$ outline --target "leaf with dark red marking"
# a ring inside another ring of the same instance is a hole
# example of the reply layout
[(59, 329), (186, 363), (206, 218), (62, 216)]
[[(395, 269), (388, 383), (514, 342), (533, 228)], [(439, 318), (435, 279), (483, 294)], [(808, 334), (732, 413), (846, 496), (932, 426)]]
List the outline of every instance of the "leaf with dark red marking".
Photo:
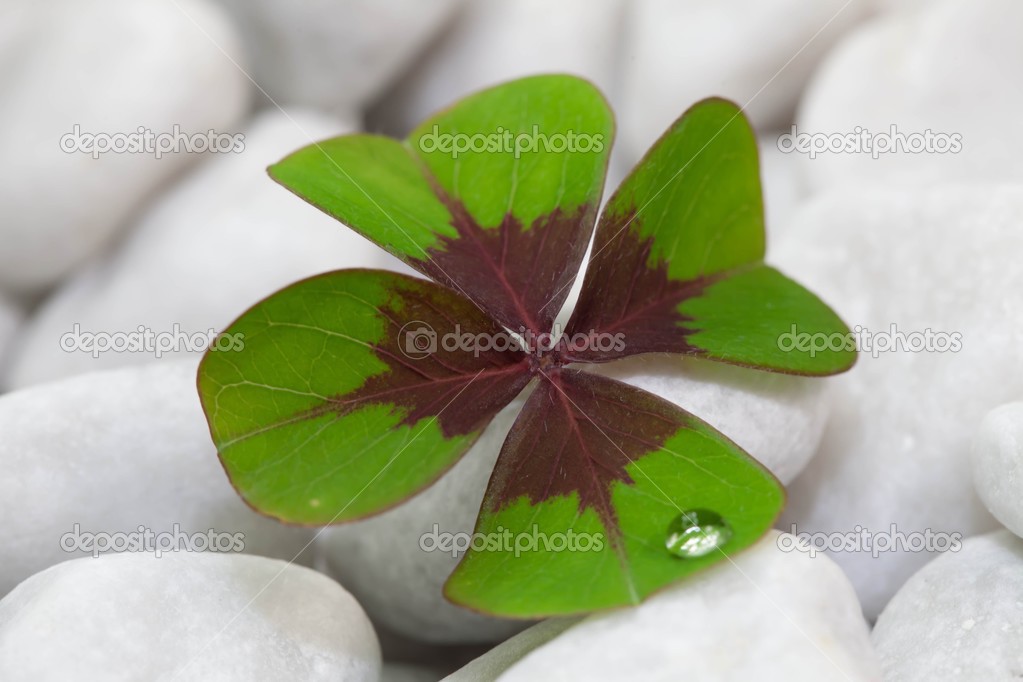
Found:
[(382, 246), (423, 273), (459, 291), (507, 327), (547, 333), (574, 280), (593, 229), (613, 134), (613, 118), (601, 94), (591, 84), (571, 76), (539, 76), (522, 79), (472, 95), (421, 124), (404, 143), (372, 135), (356, 135), (328, 140), (300, 150), (270, 168), (271, 175), (284, 186)]
[[(600, 220), (584, 285), (566, 334), (553, 350), (540, 342), (567, 297), (592, 232), (613, 132), (612, 117), (602, 96), (590, 84), (570, 76), (537, 76), (474, 94), (423, 123), (403, 143), (370, 134), (340, 137), (303, 148), (269, 169), (275, 180), (440, 283), (375, 271), (341, 271), (299, 282), (256, 305), (225, 331), (233, 340), (206, 353), (198, 375), (201, 398), (224, 468), (241, 494), (255, 509), (290, 522), (325, 524), (357, 519), (389, 508), (432, 483), (468, 449), (494, 415), (534, 379), (537, 385), (506, 439), (487, 490), (472, 547), (444, 587), (450, 600), (477, 610), (512, 617), (544, 617), (637, 603), (647, 596), (752, 544), (771, 526), (783, 503), (784, 491), (771, 474), (712, 427), (664, 400), (619, 382), (565, 367), (574, 362), (602, 362), (644, 352), (682, 353), (762, 369), (813, 375), (843, 371), (854, 362), (844, 323), (814, 295), (764, 263), (765, 241), (755, 136), (738, 107), (718, 99), (695, 105), (666, 132), (610, 200)], [(504, 328), (522, 333), (523, 351)]]
[[(501, 451), (476, 527), (478, 538), (449, 580), (444, 591), (451, 600), (480, 611), (514, 617), (547, 617), (640, 602), (645, 597), (754, 543), (771, 525), (785, 502), (783, 489), (770, 473), (709, 425), (658, 397), (613, 380), (568, 369), (554, 369), (530, 397)], [(689, 517), (721, 519), (717, 528), (704, 527), (690, 538), (689, 552), (681, 554), (672, 528)]]
[[(825, 375), (847, 370), (856, 359), (847, 328), (833, 311), (808, 290), (763, 263), (765, 248), (763, 212), (755, 136), (743, 114), (733, 103), (715, 99), (696, 104), (663, 135), (609, 201), (600, 220), (580, 300), (567, 329), (572, 337), (581, 339), (600, 334), (620, 335), (624, 342), (611, 352), (581, 346), (567, 349), (566, 358), (577, 361), (602, 362), (626, 356), (652, 352), (684, 353), (756, 368), (800, 374)], [(824, 349), (793, 338), (790, 334), (829, 339)]]
[(429, 282), (383, 271), (347, 270), (318, 276), (290, 286), (253, 307), (226, 330), (236, 351), (209, 351), (198, 372), (200, 395), (225, 469), (241, 495), (258, 511), (287, 521), (309, 524), (333, 523), (355, 519), (387, 509), (432, 483), (468, 449), (492, 417), (524, 388), (530, 377), (525, 356), (520, 350), (482, 350), (486, 345), (455, 347), (453, 339), (483, 335), (497, 339), (501, 328), (455, 292)]

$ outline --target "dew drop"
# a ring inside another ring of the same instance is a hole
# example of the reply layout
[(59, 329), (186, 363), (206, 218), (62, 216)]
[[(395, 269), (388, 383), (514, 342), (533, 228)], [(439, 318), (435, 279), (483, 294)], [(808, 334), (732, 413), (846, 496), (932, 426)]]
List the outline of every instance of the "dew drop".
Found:
[(713, 511), (705, 509), (692, 509), (684, 511), (669, 524), (665, 543), (667, 549), (672, 555), (682, 558), (696, 558), (704, 556), (723, 546), (731, 539), (733, 532), (731, 528), (722, 516)]

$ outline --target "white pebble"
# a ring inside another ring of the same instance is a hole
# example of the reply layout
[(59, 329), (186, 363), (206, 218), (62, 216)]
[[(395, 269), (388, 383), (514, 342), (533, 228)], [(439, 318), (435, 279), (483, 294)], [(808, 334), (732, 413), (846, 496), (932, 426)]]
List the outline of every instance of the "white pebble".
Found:
[(262, 557), (185, 554), (159, 558), (143, 555), (121, 555), (64, 562), (30, 578), (0, 602), (0, 678), (11, 681), (58, 682), (134, 682), (140, 680), (204, 680), (220, 682), (273, 682), (287, 680), (315, 682), (377, 682), (380, 668), (379, 644), (365, 615), (353, 597), (328, 578), (311, 570)]
[(1023, 672), (1023, 652), (1015, 631), (1023, 625), (1023, 612), (1017, 598), (1023, 588), (1023, 541), (1003, 530), (968, 539), (958, 552), (950, 552), (930, 562), (908, 580), (880, 615), (871, 637), (882, 665), (885, 682), (927, 682), (951, 679), (969, 681), (1018, 679)]
[(429, 115), (472, 92), (523, 76), (539, 73), (565, 72), (590, 79), (613, 99), (618, 61), (617, 52), (625, 2), (621, 0), (561, 0), (552, 3), (545, 0), (470, 0), (461, 14), (439, 42), (421, 58), (416, 66), (378, 106), (378, 113), (387, 128), (402, 135)]
[(973, 441), (971, 456), (973, 479), (977, 492), (987, 508), (1001, 523), (1018, 536), (1023, 536), (1023, 403), (1012, 403), (993, 410), (984, 418)]
[[(190, 337), (221, 329), (265, 296), (304, 277), (347, 267), (403, 267), (397, 259), (329, 216), (317, 210), (269, 179), (265, 166), (314, 141), (352, 131), (352, 122), (310, 112), (291, 110), (287, 114), (273, 110), (260, 115), (245, 131), (245, 151), (211, 159), (168, 193), (143, 216), (128, 240), (113, 254), (70, 281), (47, 301), (28, 324), (13, 361), (8, 385), (20, 387), (91, 370), (153, 362), (155, 352), (106, 352), (95, 355), (85, 348), (69, 352), (62, 346), (73, 347), (75, 324), (84, 332), (124, 335), (144, 327), (170, 341), (176, 329)], [(199, 356), (190, 343), (179, 342), (161, 357)]]
[(846, 30), (855, 24), (863, 14), (863, 0), (820, 0), (808, 3), (797, 0), (737, 0), (709, 3), (692, 0), (633, 0), (625, 28), (623, 89), (620, 139), (627, 156), (636, 160), (682, 112), (698, 101), (711, 96), (722, 96), (736, 101), (759, 129), (786, 126), (791, 120), (800, 94), (818, 61)]
[[(78, 547), (91, 555), (93, 546), (85, 534), (139, 534), (140, 525), (156, 534), (173, 533), (177, 524), (182, 537), (213, 532), (229, 537), (241, 532), (245, 552), (289, 559), (296, 557), (312, 538), (308, 529), (288, 527), (256, 514), (238, 497), (221, 468), (195, 390), (195, 362), (181, 361), (86, 375), (0, 396), (0, 493), (0, 547), (4, 547), (0, 570), (0, 596), (37, 571), (82, 554), (65, 551)], [(200, 540), (177, 541), (201, 548)], [(77, 524), (79, 541), (73, 535)]]
[(841, 570), (826, 557), (784, 551), (777, 545), (779, 534), (774, 531), (751, 548), (728, 561), (651, 597), (638, 607), (593, 614), (527, 655), (498, 678), (502, 682), (552, 682), (641, 680), (655, 682), (680, 680), (817, 682), (823, 679), (870, 681), (879, 679), (879, 668), (855, 594)]
[[(819, 453), (789, 489), (789, 504), (780, 526), (790, 531), (793, 522), (800, 532), (852, 533), (857, 526), (892, 537), (898, 547), (865, 547), (832, 555), (848, 573), (870, 618), (874, 619), (894, 592), (933, 555), (906, 549), (905, 541), (919, 542), (929, 532), (968, 537), (996, 526), (972, 487), (969, 456), (970, 440), (986, 412), (1023, 394), (1023, 297), (1023, 271), (1018, 266), (1018, 254), (1023, 252), (1023, 187), (979, 188), (948, 185), (920, 191), (847, 189), (808, 205), (773, 247), (772, 258), (783, 270), (823, 296), (854, 330), (858, 325), (875, 337), (876, 357), (862, 346), (856, 367), (833, 381), (831, 414)], [(885, 342), (900, 343), (900, 350), (881, 351)], [(912, 342), (918, 353), (904, 348)]]
[(828, 379), (798, 377), (754, 370), (704, 360), (668, 355), (648, 354), (594, 367), (597, 373), (637, 386), (677, 405), (712, 425), (758, 460), (783, 483), (789, 483), (805, 468), (817, 450), (828, 414)]
[(797, 125), (799, 134), (818, 135), (854, 134), (859, 127), (873, 135), (886, 134), (899, 144), (928, 134), (959, 137), (960, 152), (931, 153), (946, 148), (935, 143), (917, 152), (880, 153), (876, 160), (871, 153), (825, 153), (813, 159), (797, 153), (805, 182), (814, 191), (864, 184), (924, 187), (938, 182), (957, 181), (972, 182), (1023, 181), (1023, 134), (1017, 112), (1023, 109), (1023, 95), (1019, 75), (1023, 68), (1023, 54), (1019, 42), (1019, 29), (1023, 22), (1023, 4), (1012, 0), (937, 0), (878, 17), (846, 37), (817, 71), (801, 102)]
[[(5, 368), (7, 355), (10, 351), (11, 342), (23, 320), (23, 314), (19, 306), (0, 294), (0, 377)], [(0, 382), (0, 390), (2, 390), (2, 382)]]
[(11, 2), (0, 8), (0, 36), (10, 35), (5, 47), (0, 47), (0, 81), (5, 95), (0, 99), (0, 146), (5, 152), (0, 172), (0, 287), (33, 292), (53, 285), (107, 245), (152, 192), (202, 155), (179, 150), (157, 159), (153, 154), (108, 152), (94, 158), (92, 153), (66, 152), (76, 146), (72, 133), (114, 136), (136, 134), (141, 126), (155, 135), (173, 135), (177, 126), (183, 137), (214, 131), (229, 135), (249, 104), (245, 75), (220, 52), (237, 50), (236, 36), (223, 15), (204, 0), (50, 0), (46, 2)]
[(581, 618), (552, 618), (539, 623), (502, 642), (450, 675), (444, 678), (444, 682), (493, 682), (512, 666), (538, 647), (550, 641), (581, 620)]
[(312, 106), (339, 112), (361, 109), (406, 69), (466, 0), (348, 0), (341, 2), (318, 0), (216, 0), (229, 10), (240, 26), (252, 66), (253, 79), (278, 104)]

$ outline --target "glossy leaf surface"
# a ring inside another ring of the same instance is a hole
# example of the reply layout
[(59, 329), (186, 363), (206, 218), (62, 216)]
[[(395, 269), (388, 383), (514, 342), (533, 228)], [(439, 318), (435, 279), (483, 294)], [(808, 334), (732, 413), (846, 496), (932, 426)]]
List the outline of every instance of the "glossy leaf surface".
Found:
[[(481, 611), (516, 617), (544, 617), (637, 603), (654, 592), (752, 544), (768, 529), (782, 508), (785, 493), (775, 478), (738, 447), (707, 424), (658, 397), (610, 379), (573, 370), (556, 370), (530, 397), (501, 452), (475, 530), (493, 545), (469, 551), (446, 585), (448, 598)], [(668, 548), (672, 525), (684, 516), (705, 510), (725, 519), (728, 540), (708, 548), (708, 527), (694, 539), (703, 551), (684, 558)]]
[[(572, 335), (619, 334), (625, 341), (617, 352), (573, 350), (567, 356), (574, 361), (599, 362), (650, 352), (682, 353), (766, 370), (822, 376), (850, 368), (856, 354), (841, 342), (850, 332), (833, 311), (811, 292), (763, 263), (765, 246), (763, 212), (755, 135), (739, 109), (728, 101), (712, 99), (696, 104), (663, 135), (610, 200), (598, 224), (593, 251), (581, 296), (567, 329)], [(803, 334), (798, 341), (826, 338), (835, 342), (812, 348), (806, 343), (788, 343), (790, 333)]]
[(493, 416), (517, 395), (530, 379), (522, 351), (445, 351), (442, 340), (452, 334), (498, 334), (499, 328), (470, 303), (448, 289), (429, 282), (382, 271), (346, 270), (315, 277), (288, 287), (253, 307), (223, 333), (243, 349), (208, 352), (198, 374), (200, 394), (223, 465), (242, 498), (262, 513), (295, 523), (327, 524), (360, 518), (392, 507), (435, 480), (465, 452)]
[(294, 153), (269, 169), (272, 177), (298, 195), (348, 225), (428, 276), (461, 292), (507, 327), (545, 333), (567, 296), (592, 233), (613, 135), (613, 118), (601, 94), (588, 82), (569, 76), (538, 76), (519, 80), (472, 95), (422, 123), (404, 143), (373, 135), (356, 135), (327, 140)]

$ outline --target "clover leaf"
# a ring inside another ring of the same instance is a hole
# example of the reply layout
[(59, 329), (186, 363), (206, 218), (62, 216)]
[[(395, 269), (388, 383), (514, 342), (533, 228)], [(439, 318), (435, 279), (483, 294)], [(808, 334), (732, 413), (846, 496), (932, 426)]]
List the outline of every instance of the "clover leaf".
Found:
[[(303, 148), (268, 169), (274, 179), (434, 281), (383, 271), (343, 269), (291, 285), (254, 306), (224, 331), (245, 340), (240, 352), (208, 351), (199, 370), (199, 392), (221, 460), (238, 493), (256, 510), (287, 522), (316, 525), (345, 522), (383, 512), (429, 486), (466, 452), (497, 412), (525, 390), (529, 395), (501, 450), (477, 520), (476, 533), (491, 540), (469, 549), (444, 588), (448, 599), (475, 610), (510, 617), (543, 617), (638, 603), (655, 591), (749, 546), (768, 530), (784, 504), (784, 490), (767, 470), (707, 423), (655, 395), (579, 368), (641, 353), (674, 353), (776, 372), (821, 376), (848, 370), (856, 356), (843, 345), (807, 351), (778, 342), (788, 332), (848, 336), (849, 330), (820, 299), (763, 262), (766, 246), (755, 136), (738, 107), (717, 98), (698, 103), (673, 124), (622, 184), (595, 221), (614, 130), (612, 115), (600, 92), (581, 79), (556, 75), (525, 78), (475, 94), (424, 122), (403, 142), (369, 134), (339, 137)], [(552, 329), (592, 238), (593, 248), (578, 302), (565, 330)]]

